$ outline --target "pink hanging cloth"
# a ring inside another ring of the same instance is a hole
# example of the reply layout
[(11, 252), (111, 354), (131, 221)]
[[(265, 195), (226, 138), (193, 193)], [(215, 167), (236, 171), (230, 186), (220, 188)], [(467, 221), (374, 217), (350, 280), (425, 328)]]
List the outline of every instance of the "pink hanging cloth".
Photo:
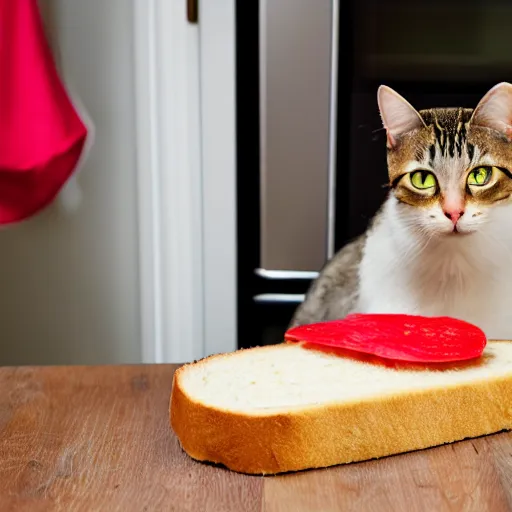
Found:
[(74, 106), (57, 71), (51, 50), (45, 35), (42, 21), (36, 0), (0, 0), (0, 226), (24, 220), (37, 213), (51, 203), (74, 172), (84, 149), (88, 130)]

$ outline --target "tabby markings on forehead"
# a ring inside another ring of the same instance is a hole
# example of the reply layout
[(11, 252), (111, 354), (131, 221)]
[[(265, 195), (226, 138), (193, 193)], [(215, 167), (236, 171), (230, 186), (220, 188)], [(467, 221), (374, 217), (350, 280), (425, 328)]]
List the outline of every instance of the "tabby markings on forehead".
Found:
[(433, 127), (435, 139), (435, 143), (428, 147), (428, 159), (431, 166), (435, 160), (436, 156), (445, 158), (449, 156), (453, 158), (457, 157), (462, 158), (465, 152), (471, 162), (474, 156), (475, 150), (473, 144), (467, 142), (467, 134), (469, 129), (469, 125), (471, 112), (466, 109), (459, 108), (455, 110), (449, 109), (445, 110), (435, 109), (429, 110), (421, 113), (426, 125)]

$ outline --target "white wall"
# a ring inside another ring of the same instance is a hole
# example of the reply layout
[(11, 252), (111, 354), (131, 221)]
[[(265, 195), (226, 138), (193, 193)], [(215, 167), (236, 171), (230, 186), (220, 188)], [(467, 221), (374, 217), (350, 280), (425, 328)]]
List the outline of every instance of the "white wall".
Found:
[(59, 46), (61, 64), (94, 121), (96, 128), (95, 144), (80, 177), (84, 200), (79, 210), (72, 216), (65, 216), (54, 206), (25, 224), (0, 231), (0, 364), (90, 364), (136, 362), (140, 360), (138, 284), (135, 119), (133, 57), (133, 6), (130, 0), (40, 0), (51, 17), (52, 38)]

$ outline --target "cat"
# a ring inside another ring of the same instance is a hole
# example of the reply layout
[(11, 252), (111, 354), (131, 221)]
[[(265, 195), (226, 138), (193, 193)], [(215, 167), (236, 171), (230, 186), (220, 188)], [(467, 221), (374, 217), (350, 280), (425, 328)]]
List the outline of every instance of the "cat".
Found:
[(512, 85), (505, 82), (496, 85), (485, 94), (475, 108), (433, 108), (419, 111), (393, 89), (383, 85), (378, 88), (377, 102), (386, 137), (389, 190), (386, 198), (365, 232), (342, 248), (322, 269), (293, 315), (289, 327), (328, 320), (340, 319), (351, 313), (401, 313), (428, 316), (450, 316), (473, 323), (482, 329), (488, 338), (512, 340)]

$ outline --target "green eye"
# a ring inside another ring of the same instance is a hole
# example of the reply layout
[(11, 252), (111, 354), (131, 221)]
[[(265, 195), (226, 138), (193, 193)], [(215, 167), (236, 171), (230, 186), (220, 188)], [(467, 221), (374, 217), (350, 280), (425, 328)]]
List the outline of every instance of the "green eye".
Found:
[(492, 176), (494, 168), (492, 167), (478, 167), (470, 172), (467, 182), (469, 185), (476, 186), (483, 186), (487, 184)]
[(430, 171), (416, 171), (411, 174), (410, 179), (413, 186), (418, 189), (428, 189), (436, 187), (436, 180), (434, 176)]

